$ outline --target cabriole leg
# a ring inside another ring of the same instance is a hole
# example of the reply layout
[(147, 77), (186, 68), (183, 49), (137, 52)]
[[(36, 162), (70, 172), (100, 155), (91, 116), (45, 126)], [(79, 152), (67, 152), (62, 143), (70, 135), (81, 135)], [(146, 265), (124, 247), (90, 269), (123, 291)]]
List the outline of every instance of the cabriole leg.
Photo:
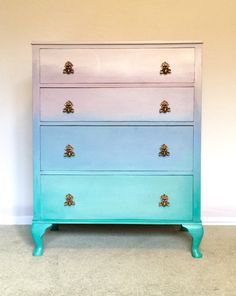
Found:
[(34, 223), (33, 221), (32, 228), (32, 235), (36, 246), (33, 252), (33, 256), (41, 256), (43, 253), (43, 236), (45, 232), (47, 229), (48, 228), (52, 226), (52, 224), (44, 223)]
[(183, 224), (182, 227), (188, 230), (188, 231), (192, 237), (192, 256), (195, 258), (201, 258), (202, 256), (202, 254), (199, 249), (199, 246), (201, 242), (203, 235), (203, 228), (201, 223), (197, 223), (199, 224)]

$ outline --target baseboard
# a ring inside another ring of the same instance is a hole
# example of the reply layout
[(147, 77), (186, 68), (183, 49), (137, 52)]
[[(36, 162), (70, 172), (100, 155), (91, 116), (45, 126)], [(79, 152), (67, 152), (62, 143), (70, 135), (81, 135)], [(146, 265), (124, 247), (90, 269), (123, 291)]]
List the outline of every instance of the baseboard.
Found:
[(0, 225), (30, 225), (32, 222), (32, 216), (3, 216), (5, 217), (0, 217)]
[[(220, 216), (216, 217), (210, 216), (203, 216), (202, 219), (202, 223), (205, 225), (236, 225), (236, 217), (228, 217)], [(32, 216), (7, 216), (3, 217), (0, 217), (0, 225), (30, 225), (32, 222)]]
[(236, 225), (236, 217), (202, 217), (202, 221), (203, 225)]
[(201, 213), (203, 225), (236, 225), (236, 208), (234, 207), (221, 207), (217, 208), (212, 207), (210, 208), (206, 208), (202, 209), (202, 213)]

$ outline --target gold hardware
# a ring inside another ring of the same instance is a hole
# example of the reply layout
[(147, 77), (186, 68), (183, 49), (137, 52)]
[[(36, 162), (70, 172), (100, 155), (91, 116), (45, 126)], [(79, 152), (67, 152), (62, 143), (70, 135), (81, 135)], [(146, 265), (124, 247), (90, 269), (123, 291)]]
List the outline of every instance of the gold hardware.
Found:
[(167, 74), (171, 74), (171, 71), (170, 66), (167, 62), (163, 62), (161, 65), (161, 67), (160, 74), (167, 75)]
[(74, 74), (73, 64), (69, 61), (67, 61), (64, 66), (63, 74)]
[(65, 147), (64, 151), (65, 149), (64, 157), (71, 157), (75, 156), (75, 154), (73, 150), (74, 148), (69, 144)]
[(170, 152), (168, 150), (168, 146), (166, 144), (162, 144), (160, 147), (160, 149), (159, 156), (164, 157), (171, 155), (170, 154)]
[(166, 207), (170, 205), (169, 200), (168, 202), (169, 198), (166, 194), (164, 194), (160, 196), (160, 200), (161, 200), (159, 204), (160, 207)]
[(159, 109), (159, 113), (164, 113), (171, 112), (171, 108), (169, 107), (169, 103), (165, 100), (163, 100), (160, 105), (162, 107)]
[(74, 113), (73, 103), (69, 100), (64, 104), (63, 114), (64, 113), (70, 114), (68, 113)]
[(66, 201), (64, 202), (64, 206), (74, 206), (75, 204), (74, 200), (72, 199), (74, 199), (73, 194), (72, 196), (69, 192), (65, 197)]

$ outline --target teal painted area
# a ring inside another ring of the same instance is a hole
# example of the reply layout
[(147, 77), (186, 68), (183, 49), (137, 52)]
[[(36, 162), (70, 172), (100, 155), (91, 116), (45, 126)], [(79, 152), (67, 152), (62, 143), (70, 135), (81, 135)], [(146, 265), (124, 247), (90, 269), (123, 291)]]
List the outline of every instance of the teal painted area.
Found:
[(45, 232), (52, 224), (50, 223), (39, 223), (33, 222), (32, 227), (32, 236), (35, 242), (35, 248), (33, 252), (33, 256), (41, 256), (43, 253), (43, 236)]
[(163, 220), (157, 219), (80, 219), (75, 219), (66, 220), (60, 219), (51, 219), (37, 220), (33, 220), (33, 222), (38, 223), (49, 223), (54, 224), (52, 223), (61, 224), (108, 224), (113, 225), (118, 224), (122, 225), (126, 224), (133, 225), (164, 225), (168, 224), (169, 225), (182, 225), (180, 224), (184, 222), (184, 223), (189, 224), (193, 223), (192, 219), (184, 221), (180, 220), (168, 220), (168, 221), (161, 219)]
[(199, 248), (201, 241), (203, 237), (204, 232), (203, 227), (201, 223), (192, 223), (188, 224), (184, 224), (182, 225), (183, 229), (187, 230), (191, 236), (192, 238), (192, 256), (195, 258), (201, 258), (202, 256), (202, 254)]
[[(178, 127), (174, 126), (167, 127), (155, 126), (93, 126), (63, 126), (43, 126), (41, 129), (41, 170), (138, 170), (165, 170), (163, 171), (175, 170), (192, 171), (193, 167), (193, 126)], [(64, 157), (64, 148), (69, 144), (74, 147), (75, 156), (70, 158)], [(165, 143), (169, 148), (170, 156), (164, 157), (159, 157), (160, 146)]]
[[(99, 176), (57, 176), (49, 175), (41, 177), (41, 219), (107, 219), (107, 223), (111, 219), (155, 219), (167, 221), (171, 219), (182, 220), (192, 220), (192, 202), (193, 180), (192, 176)], [(163, 193), (169, 196), (170, 207), (159, 207), (160, 197)], [(64, 206), (65, 195), (69, 193), (74, 196), (75, 206)]]

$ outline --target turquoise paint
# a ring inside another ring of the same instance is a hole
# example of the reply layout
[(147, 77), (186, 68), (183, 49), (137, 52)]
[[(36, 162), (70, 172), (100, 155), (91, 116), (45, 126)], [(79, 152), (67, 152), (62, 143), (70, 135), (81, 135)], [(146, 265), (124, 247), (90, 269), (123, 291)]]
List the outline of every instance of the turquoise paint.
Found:
[(50, 223), (38, 223), (34, 222), (32, 225), (32, 235), (35, 242), (36, 246), (33, 253), (34, 256), (41, 256), (43, 253), (43, 239), (42, 239), (45, 232), (52, 224)]
[[(88, 224), (86, 225), (93, 224), (100, 224), (121, 225), (151, 225), (167, 225), (165, 224), (172, 225), (180, 225), (181, 227), (181, 221), (179, 220), (174, 220), (172, 219), (167, 221), (162, 219), (163, 220), (157, 219), (106, 219), (72, 219), (68, 220), (62, 219), (46, 219), (44, 220), (33, 220), (33, 223), (37, 224), (38, 223), (45, 224), (43, 223), (54, 224)], [(193, 223), (195, 224), (192, 219), (187, 221), (187, 220), (182, 223), (189, 224)], [(52, 225), (52, 230), (54, 231), (53, 227)]]
[(188, 231), (192, 238), (192, 256), (196, 258), (200, 258), (202, 257), (202, 253), (200, 252), (199, 248), (204, 232), (203, 227), (201, 223), (194, 223), (196, 224), (191, 223), (189, 224), (183, 224), (182, 227)]
[[(108, 222), (113, 219), (121, 219), (125, 220), (134, 219), (151, 219), (168, 220), (173, 219), (181, 221), (192, 219), (192, 202), (193, 180), (191, 176), (176, 176), (171, 177), (157, 176), (60, 176), (42, 176), (41, 191), (41, 219), (63, 219), (67, 220), (74, 219), (106, 219)], [(170, 206), (164, 208), (159, 206), (160, 198), (161, 194), (168, 194), (170, 201)], [(65, 195), (69, 193), (74, 196), (75, 206), (64, 206)], [(172, 186), (168, 186), (171, 182)]]

